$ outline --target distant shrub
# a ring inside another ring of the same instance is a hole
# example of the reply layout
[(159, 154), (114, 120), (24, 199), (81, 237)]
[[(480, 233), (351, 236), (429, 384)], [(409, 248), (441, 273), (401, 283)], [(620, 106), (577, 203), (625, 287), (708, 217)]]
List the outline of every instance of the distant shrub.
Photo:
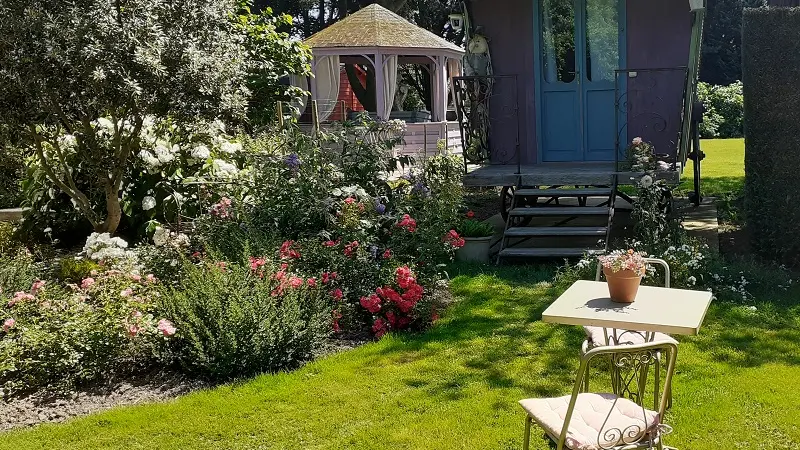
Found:
[(742, 82), (738, 81), (727, 86), (718, 86), (700, 82), (698, 86), (698, 98), (703, 104), (705, 108), (704, 119), (700, 127), (701, 136), (705, 138), (738, 138), (744, 136), (744, 107), (743, 86)]
[(223, 380), (292, 368), (310, 359), (330, 332), (331, 323), (330, 301), (326, 301), (322, 292), (322, 285), (276, 268), (265, 260), (253, 260), (247, 265), (205, 262), (197, 265), (187, 263), (183, 278), (176, 287), (166, 289), (162, 294), (160, 303), (162, 310), (175, 319), (175, 325), (180, 331), (175, 346), (178, 361), (186, 371), (212, 379)]
[(75, 283), (79, 283), (84, 279), (91, 276), (93, 271), (101, 271), (102, 267), (98, 263), (88, 259), (82, 258), (65, 258), (60, 261), (58, 269), (57, 278), (62, 281)]
[(743, 61), (746, 134), (745, 173), (745, 212), (747, 224), (751, 231), (753, 251), (763, 257), (791, 265), (800, 264), (800, 236), (797, 232), (797, 225), (800, 221), (800, 185), (797, 178), (800, 171), (800, 97), (797, 92), (797, 81), (800, 77), (800, 41), (796, 40), (800, 32), (800, 8), (773, 8), (769, 9), (747, 9), (744, 14), (743, 41)]

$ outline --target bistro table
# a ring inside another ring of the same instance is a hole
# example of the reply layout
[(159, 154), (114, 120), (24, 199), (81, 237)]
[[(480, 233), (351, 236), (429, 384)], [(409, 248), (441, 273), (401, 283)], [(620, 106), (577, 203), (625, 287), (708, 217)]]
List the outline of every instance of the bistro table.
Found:
[(683, 335), (697, 335), (712, 299), (712, 292), (645, 286), (640, 286), (635, 302), (629, 304), (613, 302), (610, 298), (606, 282), (587, 281), (582, 280), (576, 282), (545, 310), (542, 316), (544, 322), (572, 325), (601, 327), (609, 329), (632, 330), (649, 333), (650, 337), (655, 332)]

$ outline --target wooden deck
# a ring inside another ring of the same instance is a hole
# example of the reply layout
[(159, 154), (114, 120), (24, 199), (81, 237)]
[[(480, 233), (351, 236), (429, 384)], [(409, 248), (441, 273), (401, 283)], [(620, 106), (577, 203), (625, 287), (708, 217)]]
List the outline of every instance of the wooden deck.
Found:
[[(642, 175), (638, 173), (624, 172), (617, 172), (613, 162), (582, 162), (580, 163), (548, 163), (522, 166), (518, 174), (516, 165), (469, 166), (463, 181), (464, 185), (474, 187), (505, 186), (546, 186), (569, 185), (611, 185), (616, 175), (620, 185), (631, 185)], [(659, 172), (659, 179), (666, 179), (668, 183), (677, 184), (681, 178), (678, 171)]]

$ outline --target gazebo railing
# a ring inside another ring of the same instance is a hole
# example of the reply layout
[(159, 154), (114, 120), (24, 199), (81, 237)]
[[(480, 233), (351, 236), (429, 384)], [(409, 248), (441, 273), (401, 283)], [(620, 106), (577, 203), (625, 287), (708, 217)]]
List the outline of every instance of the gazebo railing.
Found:
[(453, 78), (453, 87), (457, 114), (462, 141), (465, 170), (471, 165), (484, 165), (488, 164), (505, 165), (517, 164), (517, 173), (521, 172), (521, 165), (518, 104), (518, 81), (516, 75), (499, 75), (495, 76), (466, 76)]

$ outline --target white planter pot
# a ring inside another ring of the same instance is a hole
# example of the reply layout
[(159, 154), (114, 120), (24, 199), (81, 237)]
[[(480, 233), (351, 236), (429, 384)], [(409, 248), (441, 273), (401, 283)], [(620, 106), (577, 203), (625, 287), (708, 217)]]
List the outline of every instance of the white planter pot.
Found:
[(456, 252), (456, 258), (458, 261), (473, 262), (489, 262), (489, 255), (493, 237), (485, 237), (481, 238), (464, 238), (466, 244)]

